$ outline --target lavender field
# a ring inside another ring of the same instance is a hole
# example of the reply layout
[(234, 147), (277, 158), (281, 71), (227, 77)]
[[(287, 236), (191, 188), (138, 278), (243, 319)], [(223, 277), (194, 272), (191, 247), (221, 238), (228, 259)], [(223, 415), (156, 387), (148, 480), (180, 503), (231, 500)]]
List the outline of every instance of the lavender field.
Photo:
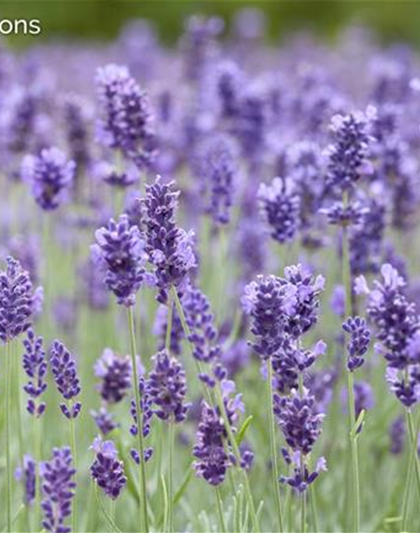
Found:
[(384, 44), (365, 28), (349, 27), (329, 43), (300, 31), (269, 45), (263, 19), (258, 11), (244, 9), (227, 28), (221, 18), (196, 16), (186, 19), (182, 35), (169, 47), (146, 20), (132, 20), (113, 41), (39, 40), (19, 51), (0, 43), (0, 529), (7, 532), (214, 532), (225, 533), (420, 532), (420, 78), (420, 56), (405, 43)]

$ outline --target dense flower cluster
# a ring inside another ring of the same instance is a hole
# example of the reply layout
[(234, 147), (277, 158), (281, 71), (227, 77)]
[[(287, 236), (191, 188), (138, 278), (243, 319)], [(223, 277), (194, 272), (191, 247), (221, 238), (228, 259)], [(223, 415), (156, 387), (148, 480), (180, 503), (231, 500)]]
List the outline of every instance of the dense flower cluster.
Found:
[(22, 179), (30, 185), (34, 197), (39, 206), (44, 210), (49, 211), (57, 209), (63, 202), (66, 198), (71, 188), (75, 173), (76, 166), (73, 161), (68, 161), (66, 156), (60, 149), (55, 148), (45, 149), (37, 156), (26, 156), (22, 165)]
[(150, 165), (153, 161), (156, 149), (156, 138), (153, 126), (153, 119), (148, 98), (130, 75), (127, 67), (110, 64), (98, 69), (96, 79), (97, 89), (100, 101), (102, 119), (99, 123), (99, 139), (106, 146), (121, 150), (140, 167)]
[(130, 356), (121, 357), (114, 353), (110, 348), (106, 348), (95, 364), (94, 370), (96, 376), (100, 378), (101, 382), (98, 388), (101, 396), (104, 401), (110, 404), (118, 403), (124, 398), (131, 385), (131, 365)]
[(144, 241), (141, 237), (139, 230), (136, 226), (130, 226), (127, 215), (120, 215), (118, 222), (112, 219), (108, 222), (108, 226), (97, 230), (96, 235), (97, 244), (92, 246), (92, 252), (94, 260), (104, 267), (105, 273), (104, 282), (108, 289), (114, 293), (118, 303), (128, 307), (134, 305), (136, 294), (144, 279), (145, 270), (144, 265), (147, 258)]
[(6, 270), (0, 272), (0, 339), (5, 343), (10, 341), (29, 328), (33, 309), (33, 287), (27, 271), (23, 270), (19, 262), (8, 256)]
[(51, 460), (41, 464), (42, 491), (43, 497), (41, 505), (43, 513), (43, 518), (42, 525), (45, 530), (54, 533), (70, 533), (71, 529), (65, 523), (66, 518), (71, 515), (72, 501), (75, 495), (76, 484), (74, 478), (76, 471), (73, 466), (73, 460), (70, 448), (65, 447), (53, 449)]
[(181, 422), (185, 420), (187, 411), (189, 406), (185, 401), (186, 389), (186, 381), (185, 372), (182, 366), (174, 357), (170, 357), (166, 351), (160, 351), (153, 358), (154, 365), (152, 370), (149, 375), (148, 384), (148, 392), (155, 407), (154, 413), (161, 419), (170, 422)]
[(104, 441), (98, 436), (94, 441), (91, 447), (96, 455), (95, 460), (90, 469), (92, 477), (107, 496), (113, 500), (117, 499), (126, 483), (127, 479), (124, 472), (124, 465), (118, 458), (117, 449), (112, 441)]
[(342, 326), (344, 331), (350, 335), (350, 339), (347, 346), (348, 354), (347, 369), (352, 372), (364, 364), (364, 357), (367, 351), (370, 343), (370, 331), (364, 319), (357, 316), (355, 317), (348, 317)]
[(16, 469), (15, 476), (18, 481), (22, 481), (24, 486), (25, 502), (27, 505), (31, 505), (34, 503), (36, 495), (36, 485), (37, 467), (36, 463), (33, 458), (29, 454), (25, 454), (23, 461), (23, 465)]
[(162, 303), (166, 302), (168, 288), (172, 286), (181, 287), (185, 281), (188, 273), (197, 264), (192, 246), (193, 232), (187, 233), (176, 225), (175, 216), (177, 205), (178, 192), (172, 192), (173, 181), (164, 185), (159, 176), (153, 185), (147, 186), (146, 197), (144, 201), (146, 217), (144, 221), (147, 249), (151, 262), (155, 268), (156, 284), (160, 290), (158, 298)]
[(60, 408), (64, 415), (69, 419), (77, 417), (81, 409), (81, 403), (77, 401), (73, 403), (75, 398), (79, 395), (81, 390), (79, 376), (78, 378), (76, 362), (63, 343), (57, 340), (52, 343), (50, 354), (50, 366), (53, 377), (58, 390), (63, 397), (68, 403), (61, 403)]
[(39, 418), (44, 413), (46, 406), (45, 402), (35, 403), (45, 391), (47, 387), (46, 378), (48, 364), (47, 363), (45, 353), (43, 346), (43, 338), (35, 335), (33, 330), (29, 329), (26, 337), (23, 342), (24, 349), (23, 360), (23, 367), (29, 379), (28, 383), (23, 387), (29, 398), (27, 404), (27, 409), (30, 414)]

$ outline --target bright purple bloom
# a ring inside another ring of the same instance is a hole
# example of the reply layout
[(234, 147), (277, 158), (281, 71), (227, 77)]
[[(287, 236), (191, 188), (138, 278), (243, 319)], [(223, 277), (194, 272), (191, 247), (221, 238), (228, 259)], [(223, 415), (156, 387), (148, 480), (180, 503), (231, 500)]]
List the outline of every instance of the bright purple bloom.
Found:
[(141, 237), (139, 229), (135, 226), (130, 226), (127, 215), (121, 215), (117, 221), (110, 219), (108, 226), (100, 229), (95, 233), (97, 243), (91, 247), (94, 260), (104, 267), (105, 271), (104, 282), (109, 290), (115, 294), (118, 303), (127, 307), (134, 305), (136, 294), (144, 279), (145, 271), (144, 266), (147, 256), (145, 252), (145, 242)]
[(286, 179), (276, 177), (270, 185), (261, 184), (258, 193), (260, 212), (263, 220), (266, 224), (269, 232), (272, 238), (282, 244), (292, 242), (300, 226), (300, 198), (291, 181)]
[(174, 357), (170, 357), (167, 352), (164, 350), (157, 353), (153, 358), (154, 368), (149, 374), (148, 387), (148, 392), (153, 403), (156, 407), (154, 411), (157, 416), (162, 420), (179, 423), (185, 420), (187, 411), (189, 406), (185, 401), (186, 391), (186, 379), (185, 372), (182, 366)]
[(175, 216), (179, 192), (175, 192), (171, 190), (173, 183), (163, 184), (158, 176), (154, 184), (146, 187), (145, 212), (145, 231), (148, 253), (152, 264), (155, 268), (156, 283), (159, 289), (158, 301), (166, 303), (168, 289), (172, 286), (181, 287), (185, 281), (190, 270), (196, 266), (196, 261), (193, 249), (193, 232), (187, 233), (176, 225)]
[(91, 475), (98, 485), (110, 499), (116, 500), (119, 496), (126, 483), (127, 479), (125, 475), (123, 462), (118, 459), (118, 454), (113, 441), (103, 441), (99, 435), (94, 441), (91, 448), (96, 454), (95, 460), (90, 469)]
[(35, 500), (36, 490), (36, 480), (37, 472), (36, 474), (37, 467), (36, 463), (30, 455), (26, 454), (23, 459), (23, 466), (16, 469), (15, 476), (18, 481), (22, 481), (24, 485), (25, 503), (29, 506), (33, 504)]
[(302, 464), (302, 454), (300, 451), (296, 451), (290, 454), (288, 450), (284, 448), (282, 448), (283, 457), (287, 465), (291, 466), (293, 469), (293, 475), (280, 477), (280, 482), (287, 484), (299, 493), (303, 493), (308, 487), (308, 486), (314, 482), (321, 472), (327, 470), (326, 461), (324, 457), (320, 457), (317, 461), (315, 468), (311, 473), (309, 470), (307, 465), (303, 460), (303, 467)]
[(106, 348), (103, 352), (101, 357), (96, 361), (94, 369), (95, 375), (102, 380), (98, 388), (102, 399), (109, 404), (114, 404), (120, 402), (127, 393), (131, 386), (131, 363), (130, 356), (121, 357), (114, 353), (110, 348)]
[(223, 422), (217, 410), (211, 407), (203, 400), (201, 412), (201, 417), (196, 437), (196, 443), (193, 449), (193, 454), (197, 459), (194, 465), (197, 475), (203, 478), (210, 484), (216, 486), (223, 482), (228, 468), (231, 462), (225, 450), (224, 444), (227, 436)]
[(57, 148), (43, 149), (38, 156), (26, 156), (23, 161), (22, 168), (22, 179), (30, 185), (36, 201), (41, 208), (48, 211), (57, 209), (64, 201), (71, 187), (75, 173), (75, 163), (68, 160), (65, 154)]
[[(139, 381), (140, 401), (140, 406), (142, 418), (141, 421), (143, 438), (145, 438), (150, 434), (151, 428), (151, 423), (154, 413), (152, 407), (152, 400), (149, 391), (149, 383), (144, 377), (140, 377)], [(139, 430), (138, 426), (136, 404), (134, 399), (131, 401), (130, 412), (133, 422), (130, 428), (130, 432), (134, 437)], [(140, 464), (140, 458), (139, 451), (133, 448), (130, 451), (132, 457), (136, 464)], [(153, 448), (149, 447), (149, 448), (144, 449), (144, 461), (147, 462), (152, 456), (153, 452)]]
[(209, 362), (216, 360), (220, 357), (220, 347), (217, 341), (218, 333), (214, 323), (214, 317), (211, 311), (210, 304), (206, 296), (198, 288), (189, 287), (182, 299), (182, 305), (184, 310), (186, 321), (191, 333), (188, 340), (193, 346), (193, 355), (198, 361)]
[(27, 271), (23, 270), (19, 262), (9, 256), (6, 260), (7, 263), (6, 270), (0, 272), (0, 339), (5, 343), (9, 342), (28, 329), (30, 325), (31, 317), (33, 310), (33, 287)]
[(29, 379), (28, 383), (23, 387), (24, 391), (30, 396), (27, 403), (27, 409), (30, 414), (36, 417), (40, 417), (44, 413), (46, 406), (45, 402), (35, 403), (38, 399), (45, 391), (47, 387), (46, 379), (47, 369), (47, 363), (43, 346), (43, 338), (39, 336), (37, 337), (32, 329), (28, 329), (27, 336), (23, 341), (25, 351), (23, 355), (23, 367)]
[(323, 276), (319, 275), (315, 277), (306, 269), (301, 264), (285, 267), (284, 272), (285, 283), (289, 284), (296, 288), (295, 299), (293, 310), (289, 315), (286, 326), (285, 331), (293, 337), (297, 338), (306, 333), (317, 323), (319, 310), (319, 298), (322, 291), (324, 290), (325, 280)]
[(98, 411), (91, 411), (90, 413), (94, 420), (98, 428), (104, 436), (120, 426), (114, 420), (113, 415), (107, 411), (105, 407), (101, 407)]
[(208, 140), (202, 147), (200, 152), (198, 165), (200, 174), (202, 179), (202, 193), (207, 200), (205, 208), (211, 215), (215, 223), (222, 224), (227, 224), (230, 219), (230, 209), (232, 205), (237, 165), (236, 161), (237, 155), (236, 147), (233, 142), (228, 136), (220, 135)]
[(51, 346), (50, 355), (50, 367), (58, 390), (65, 400), (70, 403), (70, 407), (64, 403), (59, 404), (62, 412), (68, 419), (77, 417), (81, 409), (81, 403), (77, 402), (73, 404), (74, 398), (78, 396), (81, 390), (79, 378), (77, 374), (77, 368), (75, 360), (65, 346), (56, 339)]
[(294, 391), (291, 395), (282, 397), (276, 394), (274, 396), (274, 412), (277, 416), (278, 422), (287, 443), (293, 451), (298, 451), (305, 455), (311, 452), (313, 447), (321, 432), (321, 426), (324, 415), (316, 411), (315, 404), (315, 398), (306, 391), (301, 397), (298, 392)]
[(342, 326), (343, 330), (350, 335), (349, 343), (347, 345), (348, 356), (347, 365), (348, 370), (352, 372), (364, 364), (364, 357), (369, 347), (371, 335), (366, 323), (365, 319), (358, 316), (355, 317), (348, 317)]
[(150, 166), (156, 156), (156, 137), (153, 124), (153, 119), (148, 98), (135, 81), (130, 75), (127, 67), (109, 64), (97, 70), (96, 82), (100, 103), (101, 118), (99, 122), (99, 139), (104, 145), (115, 149), (119, 149), (140, 168), (144, 166)]
[(328, 149), (328, 165), (327, 184), (332, 187), (337, 189), (341, 192), (347, 190), (352, 189), (363, 174), (370, 170), (367, 163), (368, 149), (372, 139), (369, 133), (369, 128), (370, 124), (374, 118), (376, 110), (373, 108), (368, 108), (365, 114), (358, 112), (343, 116), (338, 114), (332, 118), (330, 128), (333, 135), (333, 142)]
[(41, 463), (40, 471), (42, 482), (42, 490), (43, 498), (41, 504), (43, 515), (42, 527), (52, 533), (71, 533), (71, 528), (65, 525), (65, 519), (71, 515), (71, 511), (72, 501), (75, 495), (76, 484), (74, 478), (76, 471), (73, 466), (73, 460), (70, 448), (64, 447), (62, 448), (54, 448), (51, 460), (47, 462)]
[(256, 338), (252, 346), (255, 351), (263, 360), (276, 354), (281, 346), (283, 341), (283, 335), (287, 322), (288, 318), (293, 312), (294, 307), (296, 303), (296, 294), (297, 290), (295, 286), (289, 283), (284, 283), (283, 279), (273, 276), (258, 276), (256, 280), (245, 287), (242, 302), (244, 309), (251, 317), (251, 331)]

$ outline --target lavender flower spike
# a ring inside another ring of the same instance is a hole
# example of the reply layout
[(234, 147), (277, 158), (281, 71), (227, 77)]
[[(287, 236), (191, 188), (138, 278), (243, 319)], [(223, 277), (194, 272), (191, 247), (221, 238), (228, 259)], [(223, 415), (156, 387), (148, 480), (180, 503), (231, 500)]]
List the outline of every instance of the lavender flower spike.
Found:
[(73, 404), (74, 398), (78, 396), (81, 390), (80, 383), (77, 373), (77, 369), (75, 360), (65, 346), (56, 339), (52, 345), (51, 349), (50, 364), (52, 373), (58, 390), (65, 400), (71, 403), (70, 407), (64, 403), (60, 403), (60, 408), (65, 417), (69, 419), (76, 418), (80, 412), (81, 408), (81, 403), (77, 402)]
[(54, 448), (52, 457), (50, 461), (41, 463), (40, 471), (42, 482), (43, 499), (41, 505), (44, 516), (42, 523), (43, 528), (51, 533), (70, 533), (71, 528), (65, 525), (65, 519), (71, 515), (71, 511), (72, 501), (75, 495), (76, 484), (74, 478), (76, 471), (72, 465), (73, 461), (70, 448), (64, 447), (62, 448)]
[(0, 339), (5, 343), (12, 340), (29, 328), (33, 305), (33, 287), (27, 271), (23, 270), (19, 262), (11, 257), (6, 258), (7, 265), (6, 270), (0, 272)]
[(25, 501), (27, 505), (31, 505), (34, 503), (36, 494), (36, 463), (31, 456), (26, 454), (23, 459), (23, 465), (15, 470), (15, 477), (18, 481), (22, 481), (24, 485)]
[(177, 207), (177, 200), (179, 193), (171, 190), (173, 182), (164, 185), (158, 175), (153, 185), (147, 186), (146, 199), (144, 200), (146, 217), (145, 218), (147, 249), (151, 262), (155, 268), (156, 283), (160, 291), (157, 299), (162, 303), (166, 303), (167, 291), (171, 286), (182, 288), (187, 278), (189, 271), (196, 266), (196, 260), (193, 249), (193, 232), (187, 233), (176, 225), (175, 214)]
[(28, 383), (23, 387), (25, 392), (29, 395), (27, 405), (27, 409), (30, 414), (36, 417), (40, 417), (44, 413), (46, 405), (43, 401), (37, 405), (35, 402), (46, 390), (47, 384), (45, 380), (47, 372), (47, 363), (43, 346), (43, 337), (37, 337), (32, 329), (28, 329), (27, 336), (23, 343), (25, 350), (23, 357), (23, 367), (29, 379)]
[(355, 317), (348, 317), (346, 321), (344, 322), (342, 327), (344, 331), (350, 335), (350, 339), (347, 346), (348, 354), (347, 367), (350, 372), (352, 372), (363, 365), (364, 361), (363, 357), (366, 353), (369, 347), (370, 339), (370, 331), (364, 319), (357, 316)]
[(92, 477), (107, 496), (113, 500), (118, 498), (127, 481), (124, 470), (124, 465), (122, 461), (118, 460), (118, 454), (113, 441), (103, 441), (99, 435), (94, 441), (91, 448), (96, 454), (96, 458), (90, 469)]
[(139, 229), (135, 226), (130, 226), (127, 215), (121, 215), (118, 221), (111, 219), (106, 227), (100, 229), (95, 233), (97, 243), (91, 247), (94, 261), (104, 266), (105, 272), (104, 282), (108, 289), (115, 294), (118, 303), (127, 307), (134, 306), (136, 294), (144, 279), (145, 271), (144, 266), (147, 256), (145, 252), (145, 243), (140, 234)]
[(101, 396), (104, 401), (110, 404), (114, 404), (120, 402), (127, 393), (131, 385), (131, 365), (130, 356), (120, 357), (113, 352), (110, 348), (106, 348), (95, 364), (94, 370), (97, 377), (101, 378), (101, 382), (99, 386), (99, 391)]
[(167, 352), (164, 350), (157, 353), (153, 359), (154, 367), (149, 376), (149, 392), (151, 399), (156, 407), (155, 414), (161, 419), (166, 421), (179, 423), (185, 420), (187, 411), (189, 406), (185, 401), (186, 389), (186, 379), (185, 372), (182, 366), (174, 357), (170, 357)]
[(66, 155), (56, 147), (48, 149), (43, 149), (39, 156), (26, 156), (23, 161), (22, 168), (22, 179), (29, 184), (36, 201), (41, 208), (47, 211), (56, 210), (63, 202), (71, 187), (74, 178), (76, 165), (73, 161), (68, 161)]

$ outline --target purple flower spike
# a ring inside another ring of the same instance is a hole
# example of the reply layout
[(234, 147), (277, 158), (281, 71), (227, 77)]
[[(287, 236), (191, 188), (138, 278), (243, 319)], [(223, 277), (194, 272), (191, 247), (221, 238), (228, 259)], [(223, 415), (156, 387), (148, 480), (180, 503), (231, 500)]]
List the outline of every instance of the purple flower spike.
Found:
[(314, 470), (310, 472), (306, 464), (304, 463), (302, 468), (301, 452), (296, 452), (291, 455), (284, 447), (282, 453), (286, 463), (292, 466), (293, 470), (293, 475), (288, 477), (284, 476), (280, 476), (280, 482), (288, 484), (299, 493), (303, 493), (307, 489), (309, 485), (313, 483), (321, 471), (327, 471), (326, 461), (324, 457), (320, 457), (317, 462)]
[(182, 366), (174, 357), (170, 357), (166, 351), (160, 351), (153, 357), (154, 367), (149, 376), (149, 383), (148, 388), (151, 399), (156, 407), (155, 414), (161, 419), (166, 421), (179, 423), (185, 420), (187, 411), (189, 406), (185, 401), (186, 389), (186, 381), (185, 372)]
[(198, 459), (194, 464), (197, 475), (203, 478), (210, 484), (216, 486), (224, 481), (228, 467), (230, 466), (231, 462), (225, 450), (224, 443), (226, 437), (226, 433), (224, 425), (218, 412), (203, 401), (202, 405), (201, 418), (197, 432), (196, 443), (193, 449), (193, 455)]
[(105, 407), (101, 407), (98, 411), (92, 411), (90, 413), (99, 429), (103, 435), (106, 435), (118, 427), (120, 426), (115, 422), (111, 413), (108, 413)]
[(43, 515), (42, 527), (46, 530), (52, 533), (71, 533), (71, 528), (65, 525), (65, 519), (71, 515), (71, 511), (72, 501), (75, 495), (76, 484), (74, 478), (76, 471), (72, 465), (73, 461), (70, 448), (65, 447), (61, 448), (54, 448), (51, 461), (41, 463), (40, 471), (42, 482), (42, 488), (43, 498), (41, 504)]
[(295, 391), (288, 397), (281, 397), (274, 394), (274, 411), (277, 416), (279, 425), (283, 433), (287, 443), (294, 451), (298, 451), (305, 455), (311, 452), (314, 445), (321, 432), (321, 425), (324, 415), (317, 412), (315, 404), (315, 398), (305, 391), (301, 398), (299, 393)]
[(75, 172), (75, 163), (72, 161), (68, 161), (66, 155), (57, 148), (43, 149), (39, 156), (26, 156), (23, 161), (22, 168), (22, 178), (31, 186), (32, 192), (36, 201), (41, 208), (48, 211), (57, 209), (63, 202), (71, 187)]
[(99, 387), (99, 391), (101, 396), (104, 401), (110, 404), (114, 404), (120, 402), (124, 397), (131, 386), (131, 363), (130, 356), (120, 357), (114, 353), (111, 349), (106, 348), (101, 356), (97, 361), (94, 368), (96, 376), (102, 379)]
[(368, 350), (371, 336), (369, 328), (367, 326), (366, 321), (362, 318), (357, 316), (355, 317), (348, 317), (342, 326), (343, 330), (351, 336), (347, 346), (348, 354), (347, 367), (350, 372), (352, 372), (363, 365), (364, 361), (363, 357)]
[(272, 238), (282, 244), (292, 242), (300, 225), (300, 197), (290, 181), (282, 178), (275, 177), (270, 186), (263, 184), (259, 187), (258, 196), (261, 215), (264, 221), (267, 225)]
[[(55, 340), (52, 345), (51, 349), (50, 362), (51, 370), (58, 390), (65, 400), (73, 402), (74, 398), (79, 395), (81, 389), (77, 371), (76, 363), (71, 354), (61, 342)], [(60, 408), (66, 418), (76, 418), (81, 410), (81, 406), (80, 402), (76, 402), (72, 406), (68, 407), (65, 403), (60, 404)]]
[(115, 294), (118, 303), (127, 307), (134, 305), (136, 294), (144, 279), (145, 271), (144, 266), (147, 256), (145, 252), (145, 243), (140, 234), (139, 229), (135, 226), (130, 226), (127, 215), (121, 215), (118, 221), (111, 219), (106, 227), (99, 229), (96, 233), (97, 244), (92, 246), (93, 259), (105, 268), (104, 282), (109, 290)]
[(24, 485), (25, 501), (27, 505), (31, 505), (35, 502), (36, 488), (36, 463), (30, 455), (25, 455), (23, 461), (23, 466), (16, 469), (15, 476), (18, 481), (22, 481)]
[(210, 304), (206, 296), (198, 289), (189, 287), (182, 299), (182, 305), (184, 310), (187, 323), (191, 333), (188, 340), (193, 345), (193, 355), (198, 361), (209, 362), (219, 359), (220, 355), (220, 347), (217, 343), (218, 332), (214, 324), (214, 317), (211, 311)]
[(118, 454), (113, 441), (103, 441), (99, 435), (94, 441), (91, 448), (96, 454), (96, 458), (90, 469), (92, 477), (107, 496), (113, 500), (118, 498), (127, 481), (124, 470), (124, 465), (122, 461), (118, 460)]
[(5, 343), (9, 342), (28, 329), (30, 325), (31, 317), (33, 310), (33, 287), (27, 271), (23, 270), (19, 262), (8, 256), (6, 270), (0, 272), (0, 339)]
[(251, 331), (256, 338), (252, 346), (255, 352), (263, 359), (270, 357), (277, 353), (283, 342), (283, 334), (287, 323), (288, 315), (293, 314), (293, 310), (296, 303), (296, 296), (297, 290), (295, 286), (289, 283), (284, 283), (283, 279), (273, 276), (258, 276), (256, 280), (245, 287), (244, 294), (242, 301), (245, 310), (251, 317)]
[(171, 190), (173, 182), (164, 185), (158, 175), (153, 185), (147, 187), (146, 197), (144, 201), (145, 209), (145, 229), (147, 244), (147, 250), (152, 264), (155, 268), (156, 283), (159, 289), (158, 301), (166, 304), (167, 290), (172, 286), (182, 288), (190, 270), (196, 266), (196, 261), (193, 249), (193, 232), (187, 233), (176, 225), (175, 216), (179, 192), (175, 192)]
[(23, 356), (23, 367), (29, 379), (28, 383), (23, 387), (25, 392), (30, 396), (27, 403), (27, 409), (30, 414), (36, 417), (40, 417), (44, 413), (46, 405), (43, 401), (37, 405), (35, 401), (45, 392), (47, 385), (45, 380), (47, 372), (47, 363), (43, 346), (43, 337), (36, 337), (33, 330), (29, 329), (27, 333), (27, 338), (22, 342), (25, 349)]
[(115, 149), (119, 149), (139, 167), (150, 166), (156, 155), (156, 136), (154, 132), (153, 119), (147, 95), (142, 91), (126, 67), (113, 64), (109, 64), (97, 70), (96, 82), (101, 108), (101, 119), (99, 123), (99, 139), (104, 145)]
[(328, 171), (327, 182), (329, 186), (339, 189), (341, 191), (351, 189), (364, 173), (369, 172), (367, 161), (368, 151), (369, 145), (373, 139), (369, 134), (369, 127), (375, 116), (376, 112), (375, 108), (368, 108), (365, 114), (358, 112), (344, 116), (340, 115), (336, 115), (332, 119), (330, 127), (333, 134), (333, 143), (328, 149)]

